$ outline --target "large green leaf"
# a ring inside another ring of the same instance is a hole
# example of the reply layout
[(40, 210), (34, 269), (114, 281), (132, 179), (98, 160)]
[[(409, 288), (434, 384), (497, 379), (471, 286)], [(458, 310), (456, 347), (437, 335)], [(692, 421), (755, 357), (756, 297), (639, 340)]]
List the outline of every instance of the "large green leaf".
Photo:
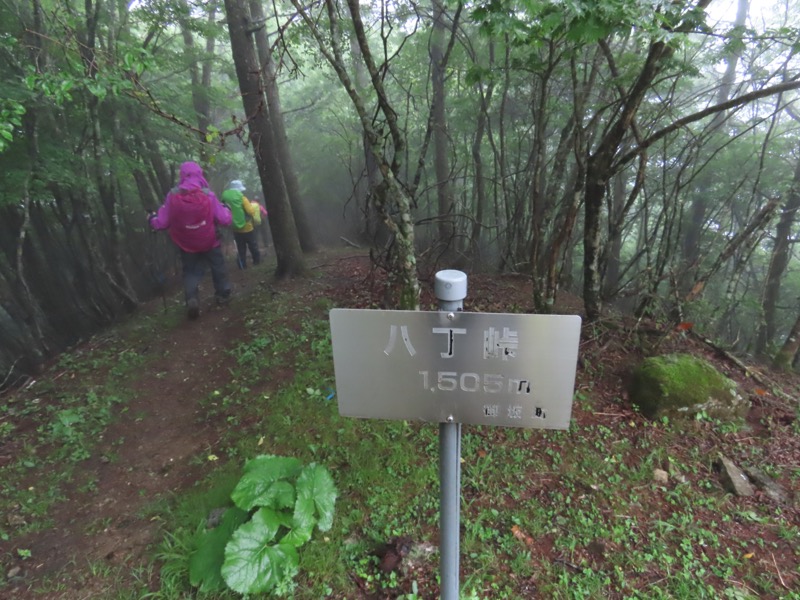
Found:
[(322, 532), (330, 529), (332, 525), (337, 494), (333, 479), (328, 470), (324, 466), (312, 463), (303, 469), (296, 483), (297, 500), (295, 506), (294, 521), (299, 529), (313, 529), (315, 522)]
[(261, 508), (255, 513), (251, 521), (241, 526), (232, 536), (225, 549), (225, 559), (221, 569), (222, 576), (229, 587), (242, 594), (261, 593), (272, 589), (285, 579), (290, 579), (297, 573), (299, 562), (298, 554), (293, 546), (286, 544), (271, 544), (281, 524), (281, 516), (270, 509)]
[(247, 473), (256, 470), (265, 470), (274, 473), (275, 479), (292, 479), (300, 472), (302, 465), (298, 459), (291, 457), (286, 457), (274, 455), (259, 455), (247, 461), (244, 467), (244, 472)]
[(231, 507), (225, 512), (219, 525), (212, 530), (204, 533), (197, 549), (190, 557), (189, 566), (189, 578), (192, 586), (197, 587), (203, 592), (221, 591), (227, 588), (221, 574), (221, 568), (224, 561), (225, 548), (235, 529), (247, 519), (248, 513), (235, 507)]
[(262, 455), (247, 462), (244, 469), (244, 474), (231, 494), (231, 498), (237, 506), (244, 510), (250, 510), (256, 507), (264, 506), (278, 509), (291, 507), (295, 503), (293, 486), (285, 480), (292, 479), (300, 472), (301, 464), (296, 458)]
[(313, 519), (310, 523), (307, 519), (303, 522), (299, 522), (291, 516), (287, 527), (289, 531), (281, 538), (280, 543), (291, 545), (295, 547), (299, 547), (309, 541), (312, 535), (314, 524)]

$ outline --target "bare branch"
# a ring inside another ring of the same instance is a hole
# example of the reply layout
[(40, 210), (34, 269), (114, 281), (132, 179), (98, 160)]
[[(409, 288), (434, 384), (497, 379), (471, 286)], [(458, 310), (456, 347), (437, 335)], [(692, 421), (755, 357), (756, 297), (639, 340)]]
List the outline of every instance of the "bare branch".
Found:
[(635, 148), (626, 154), (617, 162), (617, 166), (621, 166), (632, 160), (639, 154), (664, 137), (687, 125), (726, 110), (744, 105), (759, 99), (793, 90), (800, 89), (800, 81), (795, 79), (790, 81), (778, 84), (749, 93), (709, 107), (678, 120), (648, 137)]

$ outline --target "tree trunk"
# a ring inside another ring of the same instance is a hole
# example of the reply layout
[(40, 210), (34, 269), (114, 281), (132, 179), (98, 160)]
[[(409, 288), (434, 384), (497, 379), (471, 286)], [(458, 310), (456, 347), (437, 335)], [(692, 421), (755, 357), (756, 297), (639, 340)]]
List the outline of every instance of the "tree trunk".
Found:
[[(490, 80), (485, 90), (482, 87), (479, 91), (480, 102), (475, 133), (471, 147), (471, 153), (474, 171), (475, 183), (475, 213), (469, 243), (469, 252), (474, 262), (478, 262), (481, 245), (481, 236), (488, 206), (488, 200), (486, 188), (486, 180), (481, 149), (486, 130), (489, 108), (494, 88), (494, 80)], [(489, 61), (490, 69), (494, 62), (494, 45), (490, 39), (489, 44)]]
[(253, 42), (249, 33), (250, 20), (245, 0), (225, 0), (225, 5), (232, 52), (250, 136), (261, 181), (265, 194), (265, 203), (270, 214), (269, 222), (277, 259), (276, 277), (301, 275), (306, 271), (294, 217), (289, 203), (268, 117), (258, 62)]
[(26, 276), (26, 271), (24, 265), (23, 255), (26, 245), (26, 238), (30, 221), (30, 200), (26, 184), (23, 191), (22, 205), (23, 217), (20, 226), (16, 245), (15, 270), (17, 282), (24, 295), (24, 305), (27, 311), (26, 324), (35, 337), (36, 345), (32, 350), (37, 362), (43, 358), (44, 354), (48, 349), (46, 340), (43, 330), (44, 315), (40, 308), (37, 300), (33, 294)]
[[(309, 253), (318, 250), (302, 197), (290, 146), (288, 142), (282, 111), (275, 66), (265, 26), (261, 24), (254, 33), (262, 72), (262, 80), (265, 90), (269, 119), (279, 162), (286, 190), (303, 252)], [(252, 21), (257, 24), (265, 22), (261, 0), (249, 0)]]
[(796, 320), (780, 351), (776, 355), (773, 361), (774, 368), (787, 372), (791, 370), (794, 361), (800, 349), (800, 314)]
[[(208, 96), (208, 91), (211, 81), (211, 62), (208, 58), (214, 51), (215, 41), (213, 33), (216, 8), (212, 3), (208, 8), (208, 15), (207, 19), (209, 34), (206, 40), (206, 59), (202, 61), (202, 67), (200, 67), (195, 47), (193, 34), (187, 23), (191, 16), (181, 19), (180, 25), (184, 43), (184, 55), (188, 65), (191, 81), (192, 103), (198, 128), (200, 162), (207, 165), (210, 156), (206, 138), (211, 120), (210, 115), (210, 104)], [(181, 0), (188, 15), (190, 14), (190, 9), (186, 1)]]
[[(368, 112), (363, 98), (349, 76), (341, 53), (337, 8), (331, 0), (325, 0), (331, 36), (323, 36), (317, 25), (318, 21), (312, 18), (298, 0), (291, 1), (314, 37), (320, 50), (334, 70), (349, 96), (357, 113), (371, 153), (379, 167), (382, 179), (380, 188), (374, 195), (376, 207), (389, 231), (394, 235), (395, 251), (392, 260), (392, 276), (397, 287), (397, 303), (399, 309), (418, 310), (420, 291), (416, 268), (416, 257), (414, 243), (414, 226), (411, 214), (412, 201), (397, 179), (405, 146), (405, 139), (398, 125), (397, 117), (384, 87), (379, 70), (370, 51), (357, 0), (348, 0), (348, 6), (361, 53), (374, 90), (377, 96), (379, 108), (389, 132), (392, 143), (391, 153), (385, 152), (381, 144), (383, 140), (373, 125), (372, 115)], [(391, 154), (391, 163), (386, 159), (387, 154)]]
[(600, 285), (601, 225), (601, 213), (608, 183), (613, 175), (612, 163), (626, 132), (630, 129), (646, 93), (660, 70), (664, 60), (673, 54), (675, 50), (662, 41), (651, 43), (644, 65), (623, 102), (617, 119), (611, 124), (607, 133), (587, 162), (587, 177), (584, 202), (584, 301), (587, 319), (591, 321), (599, 318), (601, 307)]
[[(383, 244), (378, 238), (382, 225), (382, 219), (377, 213), (372, 198), (372, 192), (379, 185), (381, 178), (379, 167), (372, 153), (368, 137), (359, 124), (357, 126), (361, 132), (362, 151), (363, 161), (356, 153), (352, 159), (352, 171), (358, 174), (358, 178), (354, 183), (354, 195), (361, 218), (359, 233), (367, 243), (376, 246)], [(357, 40), (352, 35), (349, 39), (350, 55), (353, 73), (353, 84), (357, 94), (362, 94), (370, 85), (369, 78), (363, 62)]]
[(446, 29), (444, 22), (444, 7), (441, 0), (432, 0), (433, 8), (433, 25), (429, 52), (431, 64), (431, 80), (433, 96), (432, 107), (432, 116), (434, 147), (434, 161), (438, 207), (437, 225), (438, 241), (443, 252), (452, 249), (455, 230), (453, 209), (454, 205), (450, 181), (450, 167), (448, 157), (449, 138), (447, 130), (445, 76), (446, 62), (444, 48), (444, 41)]
[(755, 350), (757, 355), (762, 356), (766, 353), (767, 347), (774, 339), (775, 335), (776, 308), (780, 293), (781, 281), (790, 259), (791, 238), (794, 225), (797, 220), (797, 212), (800, 208), (800, 159), (795, 169), (792, 185), (775, 231), (775, 242), (772, 250), (771, 257), (761, 304), (763, 316), (763, 320), (759, 327)]
[(683, 299), (683, 302), (691, 302), (702, 294), (708, 281), (734, 253), (738, 249), (744, 244), (751, 240), (754, 234), (762, 232), (767, 226), (778, 205), (778, 200), (772, 199), (754, 215), (750, 222), (730, 239), (723, 250), (715, 259), (710, 267), (696, 279), (691, 289)]
[[(584, 122), (588, 96), (595, 84), (602, 55), (597, 52), (581, 85), (574, 90), (573, 113), (561, 131), (554, 162), (554, 166), (546, 195), (554, 198), (563, 184), (565, 190), (552, 236), (548, 243), (544, 258), (544, 264), (541, 268), (545, 278), (543, 291), (537, 292), (534, 288), (534, 305), (537, 311), (547, 314), (553, 310), (560, 283), (561, 273), (568, 261), (563, 259), (561, 255), (571, 251), (571, 247), (568, 243), (573, 234), (582, 198), (581, 190), (585, 184), (585, 175), (586, 165), (584, 157), (587, 133), (583, 128), (576, 125)], [(574, 171), (568, 179), (565, 171), (570, 150), (575, 151), (575, 164)], [(573, 58), (571, 65), (574, 80), (581, 81), (576, 75), (577, 63)]]
[[(707, 172), (699, 181), (693, 195), (690, 211), (690, 216), (685, 223), (682, 245), (683, 266), (679, 281), (679, 296), (686, 296), (690, 291), (696, 275), (699, 270), (703, 247), (701, 236), (707, 225), (707, 213), (713, 197), (709, 192), (711, 185), (710, 179), (714, 177), (713, 172)], [(745, 45), (730, 44), (732, 51), (728, 57), (726, 69), (716, 96), (716, 103), (721, 103), (729, 99), (736, 79), (738, 61)], [(743, 30), (746, 23), (749, 7), (749, 0), (738, 0), (735, 27)], [(720, 128), (725, 121), (726, 113), (718, 111), (713, 118), (710, 125), (712, 131)]]
[[(617, 227), (612, 231), (609, 227), (609, 239), (606, 249), (605, 266), (605, 272), (603, 276), (603, 299), (612, 298), (616, 291), (619, 284), (621, 260), (620, 256), (622, 247), (621, 228)], [(626, 178), (620, 173), (613, 178), (609, 217), (609, 223), (615, 223), (621, 217), (626, 195)]]

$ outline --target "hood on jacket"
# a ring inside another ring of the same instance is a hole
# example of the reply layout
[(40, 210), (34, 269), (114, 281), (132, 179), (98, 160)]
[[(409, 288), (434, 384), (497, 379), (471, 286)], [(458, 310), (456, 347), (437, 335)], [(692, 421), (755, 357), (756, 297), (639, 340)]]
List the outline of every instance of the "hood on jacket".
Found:
[(210, 188), (204, 176), (202, 168), (195, 162), (188, 161), (183, 163), (180, 168), (180, 181), (179, 188), (187, 190)]

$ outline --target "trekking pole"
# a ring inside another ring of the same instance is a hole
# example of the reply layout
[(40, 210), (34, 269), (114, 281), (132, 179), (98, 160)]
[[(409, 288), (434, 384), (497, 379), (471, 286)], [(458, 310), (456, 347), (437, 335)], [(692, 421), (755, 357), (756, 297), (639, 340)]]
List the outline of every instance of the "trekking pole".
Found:
[[(158, 232), (151, 227), (148, 222), (148, 228), (152, 237), (147, 244), (147, 252), (150, 275), (159, 289), (162, 300), (164, 314), (167, 314), (167, 304), (165, 288), (166, 288), (166, 277), (162, 270), (156, 264), (153, 247), (156, 238), (154, 237)], [(150, 215), (155, 211), (146, 210), (147, 214)]]

